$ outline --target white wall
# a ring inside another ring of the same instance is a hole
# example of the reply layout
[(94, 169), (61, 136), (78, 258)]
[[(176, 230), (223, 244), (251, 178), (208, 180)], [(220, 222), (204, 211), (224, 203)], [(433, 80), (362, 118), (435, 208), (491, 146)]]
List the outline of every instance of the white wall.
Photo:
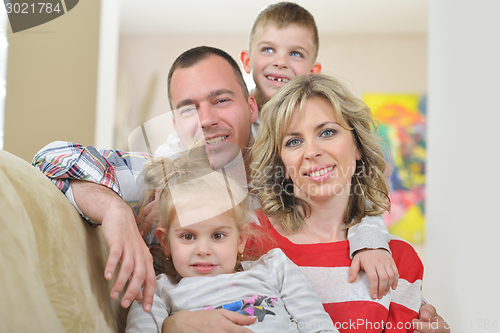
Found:
[(99, 49), (101, 0), (94, 1), (80, 1), (75, 8), (54, 20), (28, 30), (15, 33), (8, 32), (7, 93), (5, 99), (4, 149), (30, 162), (36, 152), (48, 143), (58, 140), (77, 142), (86, 145), (94, 145), (98, 80)]
[(99, 33), (99, 49), (96, 106), (95, 131), (95, 147), (104, 148), (112, 147), (113, 143), (113, 136), (115, 117), (116, 87), (118, 54), (119, 32), (119, 0), (107, 0), (101, 2)]
[(4, 135), (4, 110), (5, 106), (6, 86), (6, 80), (7, 60), (8, 50), (7, 31), (8, 17), (6, 13), (0, 11), (0, 149), (3, 149)]
[(500, 89), (500, 0), (440, 0), (429, 2), (429, 72), (427, 202), (426, 277), (426, 288), (429, 299), (452, 326), (452, 332), (500, 332), (499, 250), (498, 245), (500, 233), (498, 212), (500, 181), (497, 172), (500, 160), (498, 154), (500, 115), (500, 104), (498, 100)]

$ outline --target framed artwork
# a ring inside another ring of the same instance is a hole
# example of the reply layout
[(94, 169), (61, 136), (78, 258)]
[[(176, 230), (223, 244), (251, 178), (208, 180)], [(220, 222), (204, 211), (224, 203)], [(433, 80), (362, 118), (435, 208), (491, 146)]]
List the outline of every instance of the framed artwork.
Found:
[(365, 93), (362, 98), (371, 109), (372, 114), (378, 125), (379, 134), (387, 145), (390, 152), (389, 156), (391, 166), (390, 187), (391, 212), (384, 214), (384, 220), (391, 233), (408, 241), (413, 244), (420, 244), (424, 243), (425, 227), (425, 191), (426, 141), (426, 95), (420, 94), (403, 94)]

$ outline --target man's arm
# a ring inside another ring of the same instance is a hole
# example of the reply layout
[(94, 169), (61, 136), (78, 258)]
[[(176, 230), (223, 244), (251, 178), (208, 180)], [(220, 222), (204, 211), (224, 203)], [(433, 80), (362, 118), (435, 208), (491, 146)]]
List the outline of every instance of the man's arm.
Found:
[(103, 185), (111, 189), (124, 199), (130, 205), (136, 205), (140, 197), (140, 188), (136, 181), (143, 165), (151, 157), (143, 153), (132, 153), (113, 150), (99, 150), (91, 146), (84, 146), (70, 142), (56, 141), (42, 148), (35, 156), (31, 164), (39, 169), (44, 175), (53, 181), (60, 190), (71, 200), (71, 194), (69, 180), (71, 179), (84, 180)]
[(119, 273), (111, 290), (111, 298), (118, 298), (128, 280), (130, 282), (120, 304), (124, 307), (128, 307), (135, 298), (139, 300), (143, 299), (142, 286), (144, 282), (144, 294), (143, 307), (145, 311), (150, 311), (152, 304), (156, 283), (152, 257), (148, 248), (139, 233), (132, 210), (119, 196), (110, 189), (101, 185), (84, 181), (70, 180), (75, 202), (83, 213), (92, 220), (102, 225), (103, 234), (110, 247), (110, 253), (105, 270), (104, 275), (107, 280), (111, 279), (118, 263), (121, 262)]
[(110, 254), (105, 272), (105, 278), (111, 279), (117, 264), (121, 260), (121, 267), (111, 293), (113, 298), (117, 298), (129, 277), (131, 281), (122, 301), (122, 306), (128, 306), (135, 296), (142, 300), (141, 284), (145, 283), (144, 295), (146, 300), (142, 303), (145, 308), (151, 305), (155, 282), (155, 276), (151, 262), (151, 256), (144, 242), (140, 237), (135, 222), (135, 217), (127, 202), (137, 204), (139, 195), (139, 188), (136, 183), (136, 177), (149, 156), (141, 153), (131, 153), (109, 150), (98, 150), (90, 146), (84, 146), (68, 142), (54, 142), (41, 149), (35, 156), (32, 164), (53, 181), (56, 185), (68, 198), (87, 221), (94, 226), (102, 225), (104, 235), (110, 247)]

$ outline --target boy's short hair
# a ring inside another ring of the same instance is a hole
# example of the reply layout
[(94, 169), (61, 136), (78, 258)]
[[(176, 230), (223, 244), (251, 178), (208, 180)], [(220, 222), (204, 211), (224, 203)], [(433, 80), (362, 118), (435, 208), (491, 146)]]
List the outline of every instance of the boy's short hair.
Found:
[(250, 49), (255, 35), (258, 28), (272, 24), (278, 28), (283, 28), (291, 25), (295, 25), (306, 28), (311, 30), (313, 34), (313, 43), (315, 50), (314, 59), (316, 59), (319, 48), (319, 36), (316, 23), (312, 14), (304, 8), (297, 4), (289, 2), (280, 2), (270, 5), (260, 12), (255, 21), (250, 34)]

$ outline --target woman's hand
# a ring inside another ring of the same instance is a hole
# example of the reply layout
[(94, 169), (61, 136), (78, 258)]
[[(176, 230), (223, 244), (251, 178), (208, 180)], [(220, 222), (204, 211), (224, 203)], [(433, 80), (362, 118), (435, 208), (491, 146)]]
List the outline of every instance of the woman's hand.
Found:
[(415, 329), (414, 333), (450, 333), (450, 328), (448, 324), (442, 317), (437, 314), (435, 307), (429, 304), (426, 304), (421, 306), (419, 313), (419, 319), (413, 319), (413, 328)]
[(370, 284), (370, 294), (373, 299), (380, 299), (388, 293), (391, 287), (395, 290), (398, 283), (399, 275), (398, 270), (390, 253), (383, 249), (362, 249), (364, 250), (357, 251), (353, 258), (349, 272), (349, 282), (354, 282), (357, 278), (359, 270), (364, 270), (368, 277)]
[(221, 332), (232, 333), (251, 333), (252, 331), (240, 325), (249, 325), (255, 322), (257, 318), (222, 309), (217, 310), (197, 311), (180, 311), (172, 316), (166, 318), (163, 324), (162, 333), (185, 332), (192, 332), (217, 333)]

